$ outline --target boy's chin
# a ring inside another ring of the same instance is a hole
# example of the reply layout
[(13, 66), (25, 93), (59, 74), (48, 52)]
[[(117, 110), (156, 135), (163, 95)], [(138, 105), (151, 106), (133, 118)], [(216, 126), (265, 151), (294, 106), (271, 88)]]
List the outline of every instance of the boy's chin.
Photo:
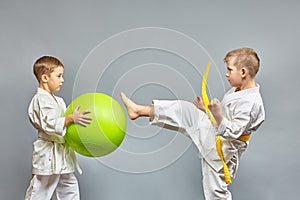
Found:
[(53, 92), (59, 92), (61, 88), (60, 86), (59, 88), (58, 88)]

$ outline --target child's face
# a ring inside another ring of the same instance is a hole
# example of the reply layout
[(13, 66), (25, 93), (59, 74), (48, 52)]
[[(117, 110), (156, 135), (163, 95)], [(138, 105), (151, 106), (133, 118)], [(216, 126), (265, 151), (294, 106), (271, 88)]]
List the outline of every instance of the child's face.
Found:
[(55, 92), (59, 91), (64, 81), (63, 77), (64, 69), (64, 68), (60, 66), (53, 69), (55, 70), (52, 72), (48, 75), (47, 74), (48, 80), (47, 84), (50, 91), (48, 92)]
[(226, 76), (231, 86), (234, 87), (239, 88), (241, 86), (242, 82), (242, 73), (241, 69), (238, 68), (233, 65), (229, 62), (228, 64), (227, 62), (227, 67)]

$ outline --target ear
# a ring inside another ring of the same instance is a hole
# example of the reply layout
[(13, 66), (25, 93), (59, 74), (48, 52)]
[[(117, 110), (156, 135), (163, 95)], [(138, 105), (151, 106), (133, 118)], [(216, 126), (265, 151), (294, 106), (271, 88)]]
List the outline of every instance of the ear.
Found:
[(248, 72), (248, 69), (246, 67), (242, 67), (241, 70), (241, 75), (243, 79), (247, 76)]
[(47, 83), (48, 81), (48, 75), (46, 74), (42, 74), (41, 76), (41, 80), (43, 83)]

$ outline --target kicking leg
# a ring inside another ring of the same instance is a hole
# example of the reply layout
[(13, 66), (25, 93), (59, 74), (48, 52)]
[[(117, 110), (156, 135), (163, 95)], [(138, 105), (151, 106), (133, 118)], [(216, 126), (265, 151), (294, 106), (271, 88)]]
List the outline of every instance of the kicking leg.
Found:
[(122, 92), (121, 91), (120, 97), (121, 95), (121, 99), (125, 106), (127, 110), (129, 118), (133, 120), (139, 117), (143, 117), (141, 116), (148, 117), (152, 117), (153, 115), (153, 105), (145, 106), (139, 105), (134, 102), (130, 99)]
[(154, 100), (152, 105), (146, 106), (139, 105), (134, 102), (130, 99), (129, 99), (122, 91), (120, 95), (122, 100), (126, 108), (129, 118), (133, 120), (139, 117), (143, 116), (150, 117), (150, 122), (151, 124), (174, 130), (177, 130), (187, 135), (191, 132), (193, 132), (201, 126), (206, 125), (202, 122), (204, 117), (204, 112), (200, 111), (196, 106), (189, 102), (175, 100), (159, 101)]

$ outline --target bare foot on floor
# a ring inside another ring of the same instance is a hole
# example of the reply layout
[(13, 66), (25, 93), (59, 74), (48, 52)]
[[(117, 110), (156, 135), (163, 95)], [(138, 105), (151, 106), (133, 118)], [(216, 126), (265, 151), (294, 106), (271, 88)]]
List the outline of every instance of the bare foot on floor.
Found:
[(120, 94), (121, 99), (127, 110), (127, 111), (129, 118), (133, 120), (139, 117), (138, 110), (138, 108), (139, 106), (131, 100), (122, 92)]

